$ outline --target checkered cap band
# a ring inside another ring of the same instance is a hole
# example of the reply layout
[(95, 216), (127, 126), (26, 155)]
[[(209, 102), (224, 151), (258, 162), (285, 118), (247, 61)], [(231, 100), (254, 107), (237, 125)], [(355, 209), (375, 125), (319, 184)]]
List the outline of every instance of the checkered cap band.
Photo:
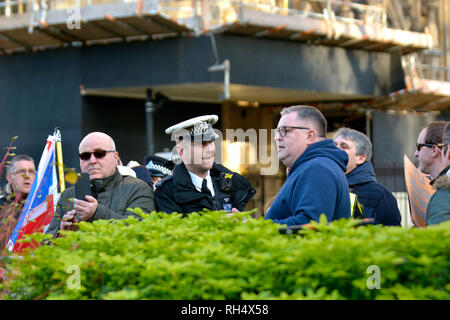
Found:
[(171, 170), (161, 165), (159, 165), (152, 162), (154, 161), (148, 161), (150, 162), (146, 165), (147, 169), (154, 170), (158, 171), (165, 175), (169, 175), (173, 172)]
[(202, 136), (206, 134), (210, 134), (213, 138), (214, 136), (215, 138), (213, 129), (211, 124), (207, 122), (203, 121), (201, 121), (192, 127), (188, 129), (181, 129), (177, 130), (172, 133), (172, 137), (177, 141), (182, 140), (186, 137), (191, 137)]

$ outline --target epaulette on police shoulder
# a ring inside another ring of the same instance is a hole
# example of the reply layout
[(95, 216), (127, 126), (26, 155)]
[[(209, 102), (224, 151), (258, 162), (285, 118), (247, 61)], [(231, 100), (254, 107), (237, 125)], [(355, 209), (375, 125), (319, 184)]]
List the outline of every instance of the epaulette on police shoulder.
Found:
[(160, 187), (161, 186), (166, 182), (173, 179), (173, 175), (169, 175), (165, 177), (160, 180), (156, 185), (156, 187)]

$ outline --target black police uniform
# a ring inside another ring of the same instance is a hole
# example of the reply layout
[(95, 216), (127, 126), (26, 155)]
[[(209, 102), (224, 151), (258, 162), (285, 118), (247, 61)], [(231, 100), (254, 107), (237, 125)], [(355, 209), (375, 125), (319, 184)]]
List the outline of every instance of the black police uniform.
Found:
[(199, 192), (195, 187), (184, 163), (181, 163), (174, 167), (173, 175), (166, 177), (157, 184), (155, 194), (156, 209), (163, 212), (170, 213), (176, 212), (185, 214), (193, 212), (198, 212), (205, 209), (231, 212), (232, 207), (240, 211), (244, 210), (245, 206), (256, 192), (248, 180), (244, 177), (236, 173), (229, 170), (223, 166), (215, 163), (210, 171), (210, 175), (214, 186), (215, 194), (214, 198), (209, 191)]

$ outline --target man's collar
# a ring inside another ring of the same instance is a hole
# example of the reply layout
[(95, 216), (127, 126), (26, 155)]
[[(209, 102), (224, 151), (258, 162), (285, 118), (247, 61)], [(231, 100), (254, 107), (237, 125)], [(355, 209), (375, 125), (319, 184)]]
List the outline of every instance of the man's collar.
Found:
[(176, 165), (173, 171), (173, 193), (177, 195), (177, 202), (182, 203), (187, 203), (196, 201), (201, 198), (205, 197), (205, 194), (198, 192), (193, 183), (190, 175), (184, 163), (181, 162), (180, 164)]
[(208, 189), (210, 189), (212, 195), (214, 196), (215, 193), (212, 181), (210, 174), (210, 171), (208, 171), (208, 173), (206, 177), (204, 178), (202, 178), (193, 173), (188, 170), (188, 172), (191, 178), (191, 180), (194, 186), (197, 190), (197, 191), (201, 192), (202, 188), (203, 179), (206, 179), (207, 181), (207, 185)]
[(95, 188), (96, 192), (100, 192), (105, 189), (107, 189), (111, 182), (115, 180), (120, 174), (117, 168), (113, 175), (110, 176), (105, 178), (99, 179), (94, 179), (91, 181), (93, 185)]
[(447, 176), (450, 172), (450, 165), (448, 166), (441, 171), (439, 175), (430, 181), (430, 185), (433, 185), (437, 179), (441, 177), (442, 176), (447, 174)]
[[(192, 183), (193, 183), (195, 187), (199, 190), (201, 190), (202, 186), (203, 178), (202, 178), (188, 170), (188, 174), (190, 175)], [(210, 174), (208, 170), (207, 177), (206, 175), (205, 179), (210, 180), (211, 180)]]
[(179, 185), (184, 185), (189, 184), (190, 181), (191, 183), (190, 175), (189, 177), (188, 171), (186, 167), (182, 161), (180, 164), (176, 165), (173, 171), (173, 178), (174, 184)]

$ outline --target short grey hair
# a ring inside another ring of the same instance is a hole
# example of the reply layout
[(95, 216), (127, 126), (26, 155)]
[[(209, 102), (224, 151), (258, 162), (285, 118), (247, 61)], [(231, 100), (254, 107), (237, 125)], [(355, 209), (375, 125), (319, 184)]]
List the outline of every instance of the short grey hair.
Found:
[(334, 135), (334, 139), (341, 137), (346, 140), (349, 140), (355, 143), (356, 149), (356, 155), (366, 155), (366, 161), (370, 161), (372, 156), (372, 144), (368, 136), (356, 130), (344, 127), (338, 130)]
[(15, 168), (15, 164), (20, 161), (30, 161), (34, 163), (34, 159), (30, 156), (23, 154), (21, 155), (17, 155), (12, 158), (10, 163), (8, 167), (7, 173), (11, 174), (13, 173)]
[(312, 121), (316, 124), (318, 132), (319, 137), (326, 137), (327, 127), (327, 122), (325, 118), (321, 112), (316, 108), (312, 106), (306, 105), (296, 105), (285, 108), (279, 113), (283, 116), (292, 112), (297, 112), (297, 118), (302, 119), (306, 119)]

